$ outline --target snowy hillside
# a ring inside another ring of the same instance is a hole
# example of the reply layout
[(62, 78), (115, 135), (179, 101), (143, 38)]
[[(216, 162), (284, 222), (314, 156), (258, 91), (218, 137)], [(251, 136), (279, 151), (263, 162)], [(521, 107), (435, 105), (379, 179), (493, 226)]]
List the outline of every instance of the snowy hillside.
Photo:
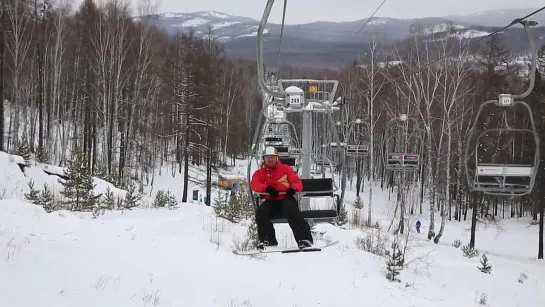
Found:
[[(61, 196), (58, 192), (62, 190), (62, 185), (59, 181), (63, 174), (64, 168), (50, 165), (43, 164), (33, 161), (27, 164), (21, 156), (13, 155), (0, 151), (0, 181), (0, 199), (24, 199), (24, 194), (28, 193), (30, 189), (28, 185), (30, 181), (34, 181), (34, 187), (39, 190), (48, 185), (57, 200), (61, 200)], [(116, 196), (124, 198), (126, 191), (118, 189), (109, 183), (98, 178), (93, 179), (95, 185), (94, 194), (97, 195), (104, 193), (109, 188)]]
[[(418, 217), (427, 229), (427, 214), (410, 217), (408, 234), (400, 237), (409, 241), (405, 265), (399, 276), (400, 283), (386, 281), (384, 275), (386, 255), (393, 238), (387, 231), (394, 208), (386, 192), (375, 187), (373, 213), (382, 230), (360, 227), (353, 207), (348, 212), (353, 223), (340, 228), (329, 224), (320, 224), (315, 227), (316, 243), (340, 240), (340, 245), (315, 253), (275, 254), (253, 258), (233, 255), (231, 250), (247, 241), (248, 221), (233, 224), (215, 216), (214, 210), (201, 204), (183, 204), (177, 209), (136, 209), (128, 211), (109, 211), (94, 220), (91, 214), (63, 211), (47, 214), (40, 207), (18, 200), (20, 192), (4, 198), (0, 203), (0, 306), (24, 307), (44, 305), (51, 306), (113, 306), (117, 307), (158, 306), (299, 306), (416, 306), (420, 307), (453, 306), (544, 306), (545, 264), (532, 258), (536, 250), (537, 226), (529, 226), (529, 219), (503, 220), (495, 227), (489, 224), (480, 224), (477, 234), (477, 245), (481, 253), (486, 252), (493, 269), (489, 275), (478, 270), (480, 256), (473, 258), (464, 257), (461, 250), (451, 245), (458, 239), (465, 245), (468, 239), (468, 223), (449, 222), (441, 244), (436, 245), (426, 239), (424, 233), (417, 234), (412, 226)], [(17, 158), (5, 157), (0, 161), (6, 188), (18, 187), (29, 178), (46, 180), (36, 166), (23, 177), (18, 173)], [(157, 178), (155, 188), (173, 190), (179, 195), (181, 178), (164, 170)], [(288, 225), (276, 225), (280, 246), (295, 246)], [(230, 173), (244, 174), (244, 163), (240, 160)], [(355, 200), (354, 193), (347, 191), (348, 202)]]

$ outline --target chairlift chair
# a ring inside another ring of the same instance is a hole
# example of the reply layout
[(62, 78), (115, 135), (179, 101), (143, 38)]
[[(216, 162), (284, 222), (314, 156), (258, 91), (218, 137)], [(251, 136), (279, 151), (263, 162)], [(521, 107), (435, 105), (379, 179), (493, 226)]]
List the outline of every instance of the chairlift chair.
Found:
[[(367, 136), (370, 129), (369, 124), (361, 119), (357, 119), (350, 124), (355, 124), (359, 126), (367, 127), (367, 133), (362, 133), (362, 131), (354, 131), (354, 135), (353, 142), (346, 145), (346, 155), (353, 158), (364, 157), (368, 156), (369, 152), (369, 141), (366, 136), (363, 141), (361, 138), (362, 135)], [(350, 129), (349, 127), (349, 137), (350, 135)]]
[[(302, 178), (303, 190), (295, 194), (299, 204), (303, 198), (333, 198), (333, 206), (328, 209), (317, 209), (301, 210), (301, 213), (304, 219), (312, 223), (324, 223), (333, 222), (339, 215), (341, 207), (340, 196), (334, 193), (339, 189), (333, 177), (329, 178)], [(281, 216), (276, 216), (272, 218), (272, 223), (287, 223), (287, 220)], [(254, 210), (264, 199), (265, 193), (261, 193), (255, 201), (255, 205)], [(322, 160), (329, 160), (328, 158), (321, 155), (315, 154)], [(332, 161), (327, 161), (330, 166)], [(281, 192), (280, 194), (285, 194), (285, 192)]]
[[(531, 192), (534, 186), (537, 169), (539, 162), (539, 138), (530, 106), (524, 102), (520, 101), (505, 101), (505, 94), (502, 94), (499, 100), (490, 100), (482, 104), (477, 111), (476, 120), (477, 121), (484, 107), (490, 105), (494, 105), (506, 108), (510, 108), (516, 105), (522, 105), (528, 113), (531, 129), (524, 129), (508, 127), (504, 128), (496, 128), (486, 129), (477, 136), (475, 144), (475, 167), (473, 171), (470, 171), (468, 163), (466, 163), (466, 173), (468, 177), (468, 185), (471, 191), (482, 192), (489, 195), (504, 196), (518, 196), (525, 195)], [(485, 134), (492, 132), (504, 132), (513, 133), (522, 132), (532, 135), (535, 147), (533, 159), (533, 163), (528, 164), (512, 163), (485, 163), (481, 162), (482, 155), (479, 148), (482, 143), (481, 140)], [(466, 147), (466, 162), (468, 158), (468, 149), (475, 134), (473, 127), (471, 128)]]
[[(533, 190), (540, 159), (540, 140), (533, 116), (531, 107), (523, 101), (515, 99), (523, 99), (530, 95), (534, 88), (535, 82), (535, 74), (537, 66), (537, 50), (534, 38), (531, 32), (531, 27), (537, 25), (537, 22), (526, 20), (518, 20), (524, 27), (530, 46), (532, 56), (530, 70), (530, 81), (529, 88), (523, 93), (518, 95), (506, 94), (500, 94), (497, 100), (489, 100), (480, 105), (468, 135), (464, 156), (466, 161), (465, 166), (468, 186), (470, 191), (483, 192), (484, 194), (500, 196), (520, 196), (529, 194)], [(492, 131), (525, 132), (531, 134), (535, 145), (535, 149), (533, 163), (529, 164), (493, 163), (482, 163), (479, 154), (479, 141), (484, 134)], [(506, 114), (506, 109), (511, 108), (517, 105), (522, 105), (527, 112), (530, 124), (530, 129), (511, 128), (507, 123), (507, 128), (499, 129), (488, 129), (479, 134), (476, 139), (475, 152), (475, 168), (471, 170), (468, 164), (470, 143), (476, 134), (476, 126), (479, 121), (479, 118), (484, 108), (490, 105), (494, 105), (504, 109), (502, 113)]]
[(347, 145), (346, 148), (346, 155), (350, 157), (363, 157), (368, 155), (369, 149), (369, 145), (365, 144), (361, 144), (355, 145)]
[[(262, 116), (258, 120), (257, 127), (261, 127), (263, 117), (269, 120), (266, 110), (273, 101), (277, 102), (282, 101), (284, 108), (283, 113), (301, 113), (303, 117), (303, 129), (305, 133), (301, 139), (301, 146), (297, 145), (296, 148), (302, 148), (298, 154), (301, 159), (297, 159), (301, 164), (301, 169), (303, 184), (303, 190), (296, 196), (300, 198), (300, 207), (307, 207), (309, 199), (315, 197), (331, 197), (336, 205), (336, 210), (302, 210), (306, 220), (317, 222), (325, 222), (334, 220), (338, 215), (344, 196), (346, 181), (344, 168), (341, 173), (340, 195), (334, 193), (339, 189), (336, 185), (333, 178), (310, 178), (310, 169), (312, 150), (312, 137), (312, 117), (309, 112), (325, 113), (333, 134), (339, 144), (339, 137), (331, 112), (340, 110), (338, 103), (334, 103), (335, 94), (338, 86), (338, 80), (290, 79), (292, 80), (278, 79), (278, 88), (269, 87), (264, 79), (263, 50), (263, 33), (275, 0), (268, 0), (257, 31), (257, 70), (258, 84), (263, 94)], [(247, 175), (249, 181), (251, 178), (251, 159), (259, 157), (255, 150), (259, 146), (255, 146), (248, 165)], [(255, 131), (252, 144), (259, 144), (258, 138), (262, 130), (258, 128)], [(340, 154), (341, 165), (344, 165), (345, 155)], [(252, 197), (255, 206), (259, 205), (259, 199)], [(282, 222), (278, 218), (275, 222)]]
[[(408, 117), (407, 114), (402, 114), (397, 118), (393, 118), (388, 122), (385, 137), (385, 151), (386, 155), (385, 168), (392, 171), (414, 171), (418, 169), (420, 165), (420, 157), (423, 147), (423, 140), (420, 133), (416, 128), (420, 125), (416, 119)], [(406, 123), (406, 127), (401, 128), (405, 131), (398, 136), (397, 139), (395, 135), (390, 135), (390, 129), (394, 122), (399, 122)], [(403, 147), (401, 152), (395, 151), (391, 144), (392, 140), (398, 140), (402, 140)], [(418, 151), (415, 152), (409, 148), (410, 146), (414, 148), (414, 145), (408, 144), (409, 138), (414, 137), (416, 135)], [(414, 123), (413, 128), (409, 127), (409, 123)]]

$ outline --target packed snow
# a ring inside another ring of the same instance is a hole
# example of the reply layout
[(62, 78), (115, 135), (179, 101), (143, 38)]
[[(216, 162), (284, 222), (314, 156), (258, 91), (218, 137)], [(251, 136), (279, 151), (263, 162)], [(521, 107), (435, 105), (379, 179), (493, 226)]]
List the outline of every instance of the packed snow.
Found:
[[(484, 274), (477, 269), (480, 257), (466, 258), (452, 243), (459, 238), (466, 245), (469, 235), (469, 222), (449, 222), (439, 245), (426, 240), (427, 214), (410, 216), (411, 226), (418, 218), (422, 223), (423, 232), (419, 234), (410, 226), (408, 239), (407, 267), (400, 273), (400, 283), (390, 283), (384, 278), (385, 258), (360, 249), (362, 238), (383, 244), (385, 249), (389, 248), (387, 229), (394, 206), (387, 193), (374, 186), (373, 218), (382, 226), (381, 230), (346, 225), (342, 228), (328, 224), (318, 224), (315, 230), (316, 244), (340, 240), (339, 245), (312, 253), (263, 255), (259, 257), (236, 256), (231, 251), (243, 241), (248, 225), (248, 220), (237, 225), (216, 217), (213, 209), (199, 202), (182, 204), (176, 209), (139, 209), (107, 212), (95, 219), (90, 213), (59, 211), (47, 214), (42, 208), (22, 201), (21, 193), (29, 179), (42, 183), (56, 184), (57, 176), (44, 174), (45, 165), (32, 165), (21, 172), (16, 158), (3, 152), (0, 156), (1, 187), (6, 193), (0, 203), (0, 306), (20, 307), (41, 306), (132, 306), (300, 306), (416, 306), (420, 307), (453, 306), (543, 306), (545, 302), (545, 263), (534, 259), (537, 246), (537, 225), (531, 225), (528, 219), (501, 220), (497, 226), (480, 222), (477, 234), (477, 246), (481, 253), (486, 252), (493, 268), (491, 274)], [(157, 172), (152, 196), (158, 189), (171, 190), (180, 200), (183, 178), (165, 166)], [(295, 246), (288, 224), (276, 225), (278, 239), (282, 247)], [(237, 161), (237, 167), (222, 173), (222, 177), (235, 177), (246, 173), (245, 161)], [(348, 203), (355, 199), (354, 191), (347, 191)], [(369, 182), (361, 199), (367, 200)], [(355, 209), (350, 208), (350, 216), (354, 216)], [(193, 185), (190, 189), (201, 189)]]

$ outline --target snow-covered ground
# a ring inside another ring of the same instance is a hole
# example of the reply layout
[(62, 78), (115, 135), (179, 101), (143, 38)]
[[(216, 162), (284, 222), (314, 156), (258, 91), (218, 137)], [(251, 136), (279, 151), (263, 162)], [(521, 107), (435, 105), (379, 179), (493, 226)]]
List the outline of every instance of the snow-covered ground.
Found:
[[(492, 268), (492, 274), (484, 274), (477, 269), (480, 257), (470, 259), (463, 256), (461, 250), (451, 245), (458, 238), (466, 244), (469, 238), (469, 222), (449, 222), (440, 245), (426, 240), (427, 215), (410, 217), (413, 222), (418, 217), (423, 223), (423, 233), (417, 235), (411, 227), (407, 266), (400, 274), (401, 283), (390, 283), (384, 278), (385, 258), (362, 250), (358, 246), (356, 238), (376, 237), (378, 230), (347, 227), (343, 229), (327, 224), (316, 225), (319, 241), (340, 240), (339, 245), (315, 253), (273, 254), (254, 258), (234, 255), (231, 250), (244, 239), (248, 223), (234, 224), (216, 217), (212, 208), (196, 203), (181, 204), (178, 209), (139, 209), (109, 212), (93, 220), (92, 214), (62, 211), (47, 214), (40, 207), (21, 201), (22, 190), (31, 177), (39, 186), (51, 178), (40, 170), (41, 166), (31, 167), (24, 177), (14, 159), (5, 154), (0, 161), (0, 187), (9, 192), (0, 203), (0, 306), (15, 307), (53, 306), (58, 307), (110, 306), (114, 307), (161, 306), (261, 306), (265, 307), (290, 306), (306, 307), (393, 306), (435, 307), (440, 306), (483, 306), (481, 298), (486, 297), (486, 306), (545, 306), (545, 262), (535, 259), (537, 247), (537, 226), (530, 226), (529, 219), (513, 219), (500, 221), (501, 228), (480, 226), (477, 235), (477, 247), (482, 252), (487, 250)], [(183, 179), (165, 168), (155, 180), (154, 190), (171, 190), (180, 199)], [(373, 214), (385, 227), (393, 209), (386, 193), (375, 186)], [(277, 236), (282, 246), (294, 246), (288, 225), (277, 225)], [(244, 163), (240, 162), (238, 168), (228, 173), (245, 174)], [(350, 190), (347, 194), (348, 202), (356, 198)]]

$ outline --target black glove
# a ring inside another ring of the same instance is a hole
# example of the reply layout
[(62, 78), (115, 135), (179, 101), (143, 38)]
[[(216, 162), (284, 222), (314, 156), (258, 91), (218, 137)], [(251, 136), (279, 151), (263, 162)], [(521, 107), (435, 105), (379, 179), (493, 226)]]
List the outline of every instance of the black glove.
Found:
[(271, 196), (275, 198), (277, 198), (279, 195), (279, 193), (274, 187), (268, 186), (265, 191)]
[(293, 196), (296, 192), (296, 190), (290, 187), (291, 188), (288, 188), (286, 192), (287, 196), (293, 197)]

